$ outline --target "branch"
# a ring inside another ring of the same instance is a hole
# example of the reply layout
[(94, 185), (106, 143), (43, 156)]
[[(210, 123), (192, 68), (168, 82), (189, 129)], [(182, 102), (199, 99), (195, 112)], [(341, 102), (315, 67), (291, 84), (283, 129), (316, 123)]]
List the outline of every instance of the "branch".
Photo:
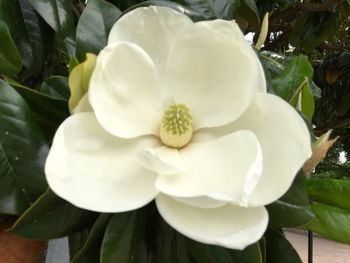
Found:
[(336, 129), (343, 128), (349, 125), (350, 125), (350, 119), (346, 119), (344, 120), (343, 120), (337, 123), (333, 124), (326, 124), (325, 126), (315, 130), (315, 133), (319, 134), (331, 129)]
[(294, 6), (295, 7), (291, 6), (284, 10), (274, 15), (270, 18), (270, 24), (277, 22), (277, 23), (291, 17), (293, 19), (301, 13), (301, 12), (306, 11), (317, 12), (328, 11), (334, 9), (339, 5), (346, 1), (347, 0), (329, 0), (329, 1), (322, 3), (299, 3)]
[(329, 0), (329, 1), (322, 3), (300, 3), (296, 6), (301, 10), (304, 10), (314, 12), (318, 12), (327, 11), (331, 9), (334, 9), (339, 5), (346, 1), (344, 0)]

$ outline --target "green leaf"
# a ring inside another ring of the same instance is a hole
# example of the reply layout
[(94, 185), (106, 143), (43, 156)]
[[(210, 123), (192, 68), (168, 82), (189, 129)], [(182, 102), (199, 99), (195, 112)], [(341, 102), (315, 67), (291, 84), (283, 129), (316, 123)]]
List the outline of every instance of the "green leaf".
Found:
[(260, 60), (264, 69), (267, 84), (267, 88), (268, 92), (273, 93), (272, 86), (272, 79), (283, 72), (285, 70), (288, 63), (288, 58), (283, 55), (269, 51), (264, 50), (258, 53)]
[[(202, 14), (189, 8), (185, 6), (183, 1), (178, 1), (181, 3), (172, 2), (174, 1), (160, 0), (148, 0), (150, 1), (145, 1), (137, 5), (132, 7), (132, 9), (138, 7), (148, 6), (153, 5), (158, 6), (162, 6), (174, 9), (178, 12), (183, 14), (189, 17), (194, 21), (196, 22), (201, 21), (206, 19)], [(128, 11), (127, 9), (126, 12)]]
[(92, 225), (99, 214), (78, 208), (56, 196), (52, 191), (49, 190), (41, 196), (16, 222), (12, 228), (11, 232), (26, 238), (33, 239), (50, 239), (62, 237), (78, 232), (91, 225)]
[(297, 108), (310, 120), (312, 120), (312, 118), (315, 108), (315, 104), (314, 99), (310, 85), (310, 81), (306, 76), (305, 79), (299, 86), (295, 91), (289, 102), (291, 105)]
[(328, 238), (336, 241), (350, 244), (350, 210), (347, 210), (332, 206), (324, 204), (319, 203), (311, 204), (311, 208), (316, 216), (316, 218), (306, 225), (304, 228), (322, 235)]
[(301, 91), (300, 86), (306, 79), (311, 80), (313, 75), (313, 69), (307, 58), (301, 55), (292, 59), (292, 60), (287, 66), (285, 70), (280, 74), (272, 79), (271, 84), (273, 92), (288, 102), (290, 101)]
[(157, 263), (161, 263), (165, 262), (170, 263), (175, 263), (179, 262), (184, 263), (215, 263), (219, 262), (224, 263), (231, 263), (235, 262), (248, 263), (263, 263), (261, 248), (259, 243), (254, 244), (241, 251), (235, 250), (231, 250), (221, 247), (199, 243), (188, 238), (177, 232), (166, 223), (159, 214), (155, 206), (150, 204), (147, 222), (146, 242), (149, 250), (149, 255), (148, 262)]
[(59, 99), (68, 100), (70, 96), (70, 93), (68, 85), (68, 81), (67, 77), (59, 76), (53, 76), (48, 78), (42, 83), (42, 84), (39, 90), (42, 93), (46, 94), (51, 97)]
[(346, 180), (326, 179), (311, 179), (313, 180), (308, 180), (307, 185), (309, 196), (311, 200), (316, 202), (338, 207), (350, 211), (350, 181)]
[(290, 34), (289, 39), (290, 43), (294, 46), (303, 48), (307, 53), (312, 51), (325, 41), (331, 39), (334, 34), (339, 28), (339, 24), (340, 12), (303, 12), (296, 21), (292, 31)]
[(69, 116), (68, 105), (67, 101), (65, 100), (52, 97), (38, 91), (25, 87), (20, 84), (10, 80), (6, 81), (13, 86), (21, 95), (27, 102), (33, 114), (36, 121), (45, 135), (47, 139), (51, 140), (55, 132), (60, 124)]
[(238, 10), (237, 15), (245, 20), (251, 25), (258, 31), (260, 30), (259, 25), (260, 27), (260, 21), (258, 9), (254, 0), (241, 0), (241, 4), (239, 9)]
[(240, 0), (223, 0), (219, 1), (213, 0), (178, 0), (174, 1), (156, 0), (150, 0), (137, 5), (138, 6), (154, 5), (170, 7), (180, 12), (185, 14), (195, 21), (204, 20), (208, 20), (220, 18), (221, 19), (231, 20), (234, 18), (237, 11), (240, 5)]
[(104, 235), (106, 227), (112, 215), (110, 214), (101, 214), (96, 221), (93, 226), (91, 230), (83, 247), (71, 261), (71, 263), (87, 263), (91, 262), (92, 263), (99, 262), (100, 254), (100, 249), (101, 245)]
[(259, 245), (261, 253), (262, 259), (262, 263), (266, 263), (267, 262), (266, 259), (266, 239), (264, 235), (259, 241)]
[(82, 14), (80, 18), (77, 27), (76, 38), (76, 56), (80, 62), (85, 59), (85, 54), (88, 53), (98, 54), (100, 50), (106, 46), (109, 32), (110, 28), (120, 15), (121, 13), (119, 9), (113, 5), (103, 0), (89, 0), (87, 5)]
[(74, 258), (77, 255), (84, 245), (89, 235), (90, 228), (87, 228), (86, 229), (80, 232), (75, 233), (68, 236), (69, 248), (69, 252), (70, 258)]
[(0, 0), (0, 20), (3, 20), (8, 26), (12, 37), (17, 47), (20, 54), (23, 66), (30, 72), (38, 71), (42, 66), (44, 59), (44, 49), (43, 44), (44, 32), (43, 34), (44, 27), (40, 22), (39, 17), (27, 0), (16, 1), (10, 0)]
[(166, 223), (160, 215), (154, 203), (148, 205), (147, 227), (145, 237), (149, 252), (148, 262), (153, 263), (161, 263), (165, 262), (170, 263), (194, 263), (191, 259), (185, 237), (178, 233)]
[(231, 20), (234, 18), (237, 11), (240, 5), (240, 0), (223, 0), (219, 1), (213, 0), (183, 0), (181, 1), (176, 1), (181, 4), (191, 9), (196, 12), (200, 13), (206, 20), (219, 18), (222, 19)]
[(79, 63), (78, 59), (74, 56), (72, 56), (69, 62), (69, 65), (68, 70), (69, 74), (71, 73), (74, 68), (78, 65), (79, 65)]
[(297, 175), (291, 187), (284, 196), (275, 202), (267, 206), (269, 214), (269, 224), (274, 227), (278, 228), (287, 227), (298, 227), (306, 224), (314, 218), (312, 211), (309, 205), (309, 201), (306, 188), (306, 179), (303, 173), (299, 172)]
[(286, 238), (283, 234), (271, 228), (265, 233), (266, 243), (266, 262), (281, 263), (302, 263), (302, 261), (294, 248)]
[(147, 210), (148, 206), (140, 209), (129, 212), (114, 214), (108, 224), (102, 244), (100, 262), (103, 263), (115, 262), (122, 263), (130, 263), (147, 262), (148, 253), (147, 252), (146, 243), (144, 238), (146, 229)]
[(8, 27), (4, 22), (0, 20), (0, 40), (1, 38), (0, 45), (0, 74), (12, 75), (16, 74), (21, 70), (22, 66), (21, 58), (16, 46), (10, 34)]
[(60, 38), (64, 39), (74, 31), (74, 18), (70, 1), (68, 0), (29, 0), (30, 3), (46, 22), (49, 25), (59, 34)]
[(257, 242), (247, 247), (243, 250), (242, 251), (234, 250), (230, 250), (230, 254), (233, 260), (233, 262), (248, 263), (264, 263), (264, 255), (263, 257), (264, 251), (263, 253), (264, 248), (261, 246), (260, 242)]
[(75, 51), (75, 24), (72, 5), (71, 1), (67, 0), (25, 0), (29, 1), (34, 8), (46, 22), (56, 33), (55, 38), (58, 41), (56, 49), (60, 49), (61, 53), (68, 54), (66, 55), (72, 56)]
[(10, 86), (0, 80), (0, 213), (7, 214), (21, 214), (38, 196), (44, 192), (47, 186), (43, 170), (46, 157), (49, 149), (43, 135), (33, 119), (32, 114), (28, 106), (21, 96)]
[(313, 94), (311, 88), (310, 82), (308, 80), (303, 87), (302, 89), (301, 96), (301, 109), (302, 111), (309, 120), (313, 120), (312, 119), (315, 109), (315, 104)]
[(222, 247), (209, 245), (193, 241), (194, 240), (188, 239), (186, 239), (189, 252), (191, 256), (195, 261), (195, 262), (202, 263), (214, 263), (218, 262), (223, 263), (232, 263), (234, 262), (230, 254), (228, 249)]
[[(48, 34), (46, 25), (44, 24), (35, 10), (31, 5), (28, 0), (22, 0), (18, 1), (19, 5), (22, 15), (23, 21), (23, 25), (25, 30), (25, 34), (23, 38), (28, 40), (25, 42), (21, 42), (21, 45), (27, 45), (30, 52), (29, 54), (21, 52), (23, 62), (29, 74), (37, 73), (42, 67), (45, 59), (45, 49), (44, 44), (47, 40), (44, 37)], [(15, 18), (20, 19), (21, 17)]]

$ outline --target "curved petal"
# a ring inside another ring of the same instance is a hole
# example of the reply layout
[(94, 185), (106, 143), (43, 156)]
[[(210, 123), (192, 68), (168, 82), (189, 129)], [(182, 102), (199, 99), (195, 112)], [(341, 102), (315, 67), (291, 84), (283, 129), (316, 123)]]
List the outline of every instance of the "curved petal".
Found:
[(194, 129), (219, 126), (229, 123), (238, 118), (249, 106), (255, 93), (265, 90), (265, 85), (263, 72), (257, 56), (245, 39), (237, 24), (233, 21), (215, 20), (196, 23), (186, 28), (176, 39), (170, 52), (166, 72), (166, 88), (177, 103), (183, 103), (187, 105), (192, 113)]
[(77, 105), (72, 109), (72, 114), (75, 114), (85, 112), (93, 112), (93, 110), (88, 100), (88, 93), (82, 96), (82, 97), (79, 101)]
[(179, 232), (188, 237), (202, 243), (217, 245), (232, 249), (243, 249), (247, 246), (259, 240), (267, 228), (268, 218), (268, 213), (264, 207), (246, 208), (231, 205), (227, 205), (217, 208), (197, 208), (186, 205), (164, 195), (160, 194), (156, 199), (156, 204), (160, 213), (166, 222)]
[(101, 212), (119, 212), (131, 210), (141, 207), (149, 202), (158, 194), (154, 186), (156, 177), (154, 173), (143, 168), (138, 162), (137, 153), (145, 148), (158, 146), (158, 141), (152, 136), (144, 136), (139, 138), (126, 140), (114, 137), (103, 130), (97, 122), (93, 113), (82, 113), (72, 115), (60, 126), (54, 138), (53, 144), (46, 161), (45, 170), (47, 181), (54, 192), (64, 199), (81, 208)]
[(157, 173), (163, 175), (172, 175), (176, 174), (181, 173), (187, 170), (187, 168), (180, 155), (177, 149), (172, 148), (164, 146), (154, 149), (146, 149), (140, 153), (140, 161), (144, 166), (144, 167)]
[(192, 197), (187, 198), (189, 197), (184, 198), (182, 197), (178, 197), (172, 196), (172, 198), (179, 202), (198, 208), (215, 208), (220, 207), (228, 203), (225, 201), (216, 200), (212, 198), (206, 196)]
[(212, 129), (205, 129), (197, 133), (194, 139), (196, 141), (210, 140), (224, 135), (240, 129), (248, 129), (254, 132), (260, 143), (263, 154), (263, 172), (260, 181), (257, 186), (249, 201), (250, 205), (255, 206), (265, 205), (274, 201), (281, 197), (290, 187), (298, 171), (309, 157), (310, 158), (312, 152), (309, 132), (304, 121), (294, 109), (290, 105), (280, 98), (274, 95), (268, 94), (257, 94), (252, 104), (244, 114), (237, 121), (225, 126)]
[[(256, 138), (252, 132), (243, 130), (218, 138), (219, 139), (198, 143), (192, 143), (179, 151), (183, 162), (185, 163), (186, 171), (170, 176), (160, 174), (156, 182), (156, 187), (162, 192), (168, 195), (179, 197), (208, 197), (220, 201), (229, 202), (245, 206), (259, 179), (262, 168), (262, 158), (260, 146)], [(166, 161), (164, 157), (159, 159)], [(183, 165), (180, 162), (178, 166)]]
[[(266, 81), (265, 72), (263, 67), (260, 62), (260, 60), (258, 60), (256, 61), (258, 69), (260, 72), (261, 73), (257, 73), (258, 77), (257, 82), (257, 91), (260, 92), (265, 93), (267, 92), (267, 88)], [(254, 52), (256, 51), (251, 50)]]
[(101, 51), (97, 59), (96, 67), (90, 80), (89, 95), (89, 101), (96, 115), (98, 121), (103, 128), (113, 135), (124, 138), (130, 138), (147, 134), (158, 134), (163, 109), (162, 104), (157, 72), (152, 61), (146, 53), (140, 48), (133, 44), (120, 42), (108, 46)]
[(188, 17), (170, 8), (150, 6), (135, 9), (121, 17), (113, 26), (110, 32), (108, 43), (114, 43), (120, 41), (124, 41), (136, 44), (147, 52), (157, 66), (158, 70), (162, 72), (165, 66), (167, 59), (169, 50), (175, 38), (184, 28), (193, 23)]

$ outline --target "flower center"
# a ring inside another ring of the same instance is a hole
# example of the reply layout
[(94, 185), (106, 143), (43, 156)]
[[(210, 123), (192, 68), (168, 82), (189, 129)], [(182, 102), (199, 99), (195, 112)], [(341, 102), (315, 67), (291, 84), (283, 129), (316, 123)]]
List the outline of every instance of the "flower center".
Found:
[(181, 148), (190, 142), (192, 135), (193, 131), (192, 126), (192, 118), (189, 110), (186, 105), (182, 104), (174, 104), (169, 106), (169, 107), (165, 112), (163, 116), (160, 128), (160, 138), (163, 143), (168, 146), (175, 148)]

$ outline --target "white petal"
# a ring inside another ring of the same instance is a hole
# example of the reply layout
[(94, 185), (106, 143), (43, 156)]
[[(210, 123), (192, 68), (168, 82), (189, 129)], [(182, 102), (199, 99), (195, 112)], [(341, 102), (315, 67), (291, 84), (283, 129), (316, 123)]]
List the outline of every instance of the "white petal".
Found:
[(217, 245), (232, 249), (243, 249), (247, 246), (259, 240), (265, 231), (268, 223), (268, 213), (264, 207), (246, 208), (231, 205), (227, 205), (217, 208), (210, 209), (200, 208), (195, 208), (178, 202), (171, 198), (164, 195), (159, 195), (156, 199), (157, 208), (164, 219), (176, 230), (186, 236), (202, 243)]
[(162, 104), (157, 72), (153, 63), (147, 54), (140, 48), (133, 44), (120, 42), (108, 46), (101, 51), (97, 59), (96, 67), (90, 80), (89, 95), (89, 100), (98, 120), (102, 127), (110, 133), (116, 136), (126, 138), (130, 138), (146, 134), (158, 134), (159, 127), (163, 109)]
[(88, 100), (88, 93), (86, 93), (80, 100), (77, 105), (76, 105), (72, 111), (72, 114), (75, 114), (85, 112), (92, 112), (93, 110)]
[(258, 60), (256, 61), (258, 69), (260, 72), (261, 73), (257, 73), (258, 77), (257, 82), (257, 91), (260, 92), (265, 93), (267, 92), (266, 81), (265, 73), (263, 67), (260, 62), (260, 60)]
[(119, 212), (131, 210), (141, 207), (148, 203), (158, 194), (154, 186), (156, 177), (154, 173), (143, 168), (138, 162), (137, 153), (145, 148), (156, 147), (158, 143), (153, 136), (145, 136), (134, 139), (122, 139), (112, 136), (103, 130), (97, 122), (93, 113), (82, 113), (72, 115), (60, 126), (54, 138), (53, 144), (47, 159), (45, 169), (47, 181), (54, 192), (64, 199), (81, 208), (101, 212)]
[(263, 72), (257, 56), (245, 39), (237, 24), (233, 21), (214, 20), (196, 23), (188, 27), (176, 39), (170, 53), (167, 66), (166, 86), (176, 103), (184, 103), (189, 107), (192, 113), (194, 129), (206, 127), (220, 126), (231, 122), (239, 117), (249, 106), (255, 93), (265, 90), (265, 85)]
[(257, 206), (268, 204), (276, 200), (284, 194), (290, 187), (298, 171), (304, 163), (311, 155), (311, 144), (309, 132), (304, 121), (294, 109), (290, 105), (280, 98), (274, 95), (266, 94), (257, 94), (252, 104), (240, 119), (226, 126), (213, 129), (205, 129), (197, 133), (194, 139), (196, 141), (201, 141), (216, 138), (240, 129), (248, 129), (254, 132), (260, 143), (263, 154), (263, 172), (260, 180), (250, 200), (250, 205)]
[(172, 148), (164, 146), (154, 149), (147, 149), (141, 152), (139, 156), (140, 156), (140, 161), (144, 166), (146, 168), (155, 172), (159, 174), (166, 175), (170, 175), (177, 174), (183, 172), (187, 170), (187, 168), (180, 155), (177, 149)]
[[(219, 138), (215, 140), (207, 141), (199, 143), (191, 143), (187, 146), (179, 151), (182, 160), (185, 164), (187, 170), (172, 176), (159, 175), (156, 182), (156, 187), (162, 192), (172, 196), (181, 197), (208, 197), (218, 201), (230, 202), (245, 206), (258, 181), (262, 170), (262, 158), (260, 146), (256, 138), (252, 132), (243, 130)], [(163, 162), (165, 158), (160, 158)]]
[(216, 200), (212, 198), (204, 196), (194, 197), (187, 198), (177, 197), (172, 196), (172, 198), (178, 201), (179, 202), (198, 208), (215, 208), (220, 207), (226, 204), (228, 203), (226, 201), (222, 201)]
[(145, 50), (150, 56), (157, 66), (160, 72), (164, 69), (167, 59), (169, 51), (175, 37), (186, 27), (192, 24), (192, 21), (186, 16), (170, 8), (150, 6), (148, 7), (137, 8), (121, 17), (114, 25), (111, 30), (108, 41), (108, 43), (114, 43), (120, 41), (125, 41), (136, 44)]

